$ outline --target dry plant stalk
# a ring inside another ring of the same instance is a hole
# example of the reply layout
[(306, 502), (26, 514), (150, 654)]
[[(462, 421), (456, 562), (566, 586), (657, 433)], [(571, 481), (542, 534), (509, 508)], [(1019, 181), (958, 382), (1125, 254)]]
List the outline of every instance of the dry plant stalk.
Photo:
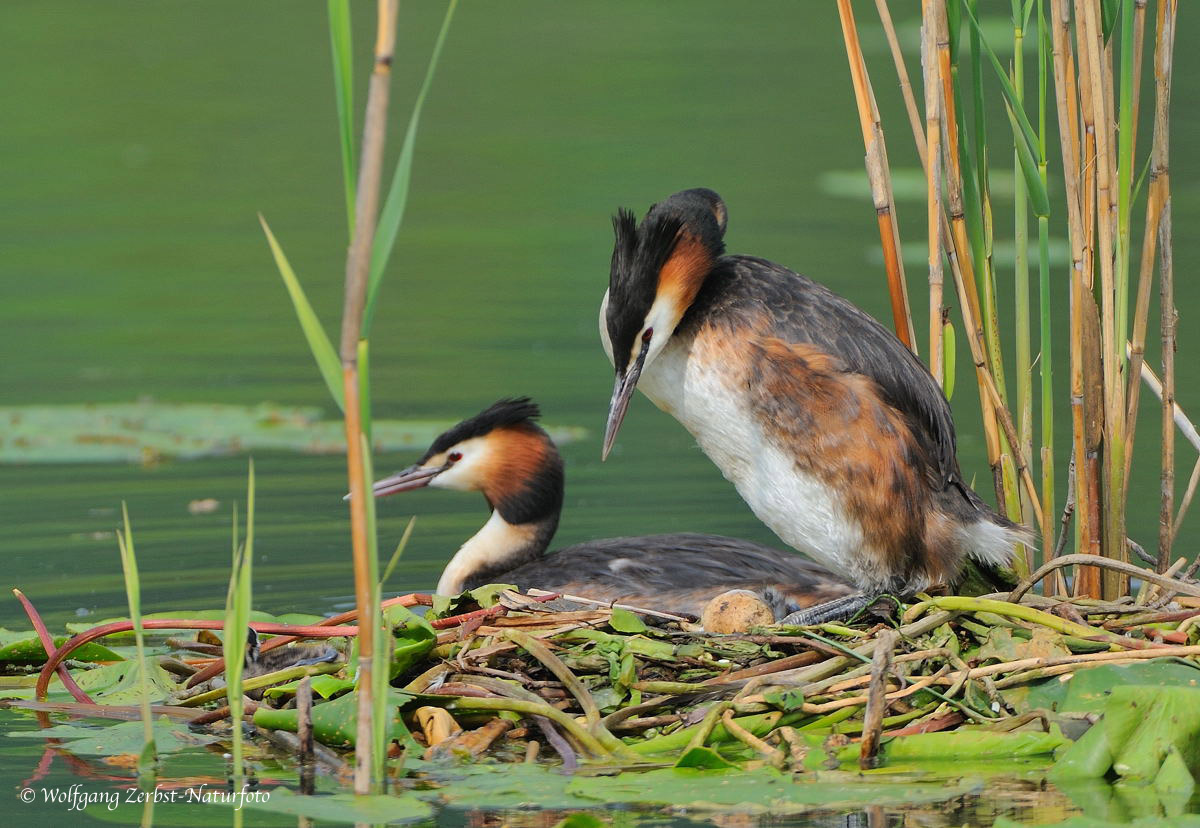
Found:
[(886, 692), (886, 680), (889, 672), (898, 635), (894, 630), (886, 629), (878, 634), (878, 644), (874, 653), (869, 682), (869, 689), (864, 716), (859, 763), (860, 769), (867, 770), (876, 766), (884, 715), (887, 707)]
[(895, 206), (881, 121), (860, 47), (850, 0), (838, 0), (838, 8), (866, 152), (866, 166), (877, 216), (887, 275), (895, 330), (902, 342), (917, 354), (917, 349), (901, 256)]
[(922, 50), (921, 54), (924, 73), (926, 122), (925, 149), (927, 176), (927, 207), (929, 290), (929, 369), (939, 386), (944, 385), (943, 320), (943, 276), (941, 238), (941, 169), (941, 135), (942, 131), (940, 65), (938, 57), (939, 37), (944, 26), (939, 18), (944, 18), (944, 7), (941, 0), (923, 0)]
[[(941, 141), (944, 146), (946, 200), (941, 205), (942, 246), (950, 263), (967, 339), (976, 373), (988, 459), (995, 480), (1001, 480), (1001, 429), (1011, 444), (1016, 433), (1010, 415), (1003, 403), (987, 362), (983, 318), (970, 251), (963, 205), (963, 188), (948, 38), (945, 18), (943, 13), (935, 25), (940, 26), (936, 39), (938, 66), (942, 91), (940, 103)], [(891, 50), (919, 156), (926, 176), (930, 176), (926, 136), (922, 129), (907, 71), (886, 0), (875, 0)], [(1017, 448), (1012, 458), (1015, 469), (1028, 491), (1034, 492), (1035, 488), (1027, 469), (1027, 460)], [(1039, 500), (1034, 503), (1034, 516), (1039, 526), (1043, 523)], [(996, 495), (1003, 500), (999, 487)]]
[(371, 622), (374, 587), (370, 574), (366, 497), (365, 462), (362, 451), (362, 412), (360, 408), (358, 365), (358, 348), (362, 325), (371, 252), (378, 212), (398, 0), (378, 0), (374, 65), (369, 84), (358, 179), (354, 233), (347, 254), (343, 319), (339, 352), (342, 364), (345, 405), (345, 418), (356, 602), (360, 617), (368, 622), (360, 624), (359, 643), (359, 688), (356, 739), (355, 793), (367, 794), (371, 787), (371, 766), (373, 702), (371, 693), (375, 628)]

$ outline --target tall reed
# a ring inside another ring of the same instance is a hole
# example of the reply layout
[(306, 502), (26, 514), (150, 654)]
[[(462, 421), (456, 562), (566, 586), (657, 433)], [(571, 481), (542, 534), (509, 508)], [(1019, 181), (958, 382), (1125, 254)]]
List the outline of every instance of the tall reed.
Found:
[(140, 600), (140, 578), (136, 560), (132, 531), (127, 506), (122, 502), (123, 528), (116, 533), (121, 560), (128, 605), (135, 638), (135, 644), (140, 681), (140, 703), (144, 734), (143, 748), (138, 760), (139, 777), (149, 777), (155, 774), (157, 757), (150, 697), (152, 686), (149, 677), (149, 667), (145, 653), (145, 642)]
[[(986, 442), (1000, 502), (1011, 517), (1039, 525), (1043, 558), (1055, 550), (1053, 516), (1061, 504), (1055, 492), (1056, 447), (1053, 438), (1056, 406), (1065, 405), (1071, 414), (1070, 483), (1062, 524), (1075, 515), (1075, 550), (1127, 560), (1126, 505), (1139, 387), (1147, 328), (1153, 265), (1160, 239), (1160, 329), (1164, 352), (1159, 566), (1165, 568), (1181, 514), (1174, 514), (1174, 429), (1181, 416), (1173, 401), (1175, 318), (1169, 234), (1169, 178), (1167, 174), (1170, 74), (1177, 0), (1158, 2), (1153, 49), (1145, 45), (1143, 0), (1010, 0), (1014, 59), (1005, 67), (980, 26), (978, 0), (923, 0), (921, 45), (926, 106), (922, 126), (887, 0), (875, 0), (928, 183), (930, 345), (937, 341), (932, 322), (944, 301), (941, 274), (945, 262), (954, 276), (959, 310), (980, 389)], [(993, 219), (985, 109), (998, 96), (1010, 120), (1015, 188), (1013, 231), (1015, 260), (1008, 274), (991, 253), (997, 229)], [(1139, 77), (1145, 53), (1151, 54), (1155, 69), (1154, 141), (1136, 303), (1129, 307)], [(1059, 399), (1055, 391), (1052, 343), (1056, 283), (1069, 295), (1070, 395)], [(1128, 588), (1124, 574), (1081, 567), (1074, 582), (1077, 594), (1112, 597)], [(1064, 197), (1052, 204), (1047, 120), (1052, 107), (1057, 115)], [(1064, 281), (1056, 277), (1050, 261), (1050, 236), (1053, 223), (1066, 223), (1072, 260)], [(1001, 282), (1011, 278), (1015, 329), (1007, 336), (1000, 328)], [(1036, 37), (1036, 112), (1030, 116), (1025, 41)], [(1030, 219), (1037, 227), (1037, 326), (1032, 321)], [(1003, 353), (1010, 348), (1015, 357), (1015, 400), (1008, 397)], [(931, 353), (930, 368), (940, 380), (940, 353)], [(963, 42), (969, 75), (959, 66), (958, 50)], [(935, 62), (932, 54), (946, 43), (944, 58)], [(1030, 465), (1041, 471), (1035, 485)], [(961, 104), (971, 101), (970, 118)]]
[(355, 791), (364, 794), (376, 788), (382, 777), (390, 723), (386, 712), (387, 657), (391, 651), (379, 608), (376, 536), (373, 506), (367, 495), (371, 486), (370, 433), (369, 332), (382, 280), (405, 213), (420, 118), (458, 1), (450, 0), (422, 83), (412, 109), (400, 154), (386, 195), (382, 194), (383, 164), (398, 0), (377, 0), (374, 58), (363, 122), (361, 149), (355, 157), (350, 8), (349, 0), (328, 0), (328, 10), (349, 239), (346, 257), (344, 300), (339, 347), (335, 350), (292, 267), (265, 219), (260, 218), (267, 241), (321, 375), (344, 415), (356, 604), (360, 621)]

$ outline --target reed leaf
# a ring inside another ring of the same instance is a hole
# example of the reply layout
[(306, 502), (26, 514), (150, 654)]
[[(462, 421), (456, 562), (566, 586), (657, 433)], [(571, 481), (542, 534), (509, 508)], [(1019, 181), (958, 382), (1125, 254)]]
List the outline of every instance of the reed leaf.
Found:
[(409, 191), (416, 136), (422, 111), (458, 1), (450, 0), (428, 64), (424, 79), (415, 101), (390, 188), (379, 215), (371, 255), (366, 302), (362, 326), (362, 337), (369, 337), (374, 310), (384, 271), (390, 258), (404, 215)]
[(354, 230), (356, 189), (355, 173), (357, 166), (354, 138), (352, 53), (352, 33), (349, 0), (328, 0), (328, 8), (333, 70), (348, 226), (348, 233), (352, 235)]
[[(393, 647), (392, 631), (382, 613), (381, 582), (379, 575), (375, 501), (369, 495), (366, 499), (367, 537), (369, 557), (369, 576), (373, 585), (372, 599), (365, 618), (360, 613), (360, 624), (369, 623), (374, 627), (376, 633), (372, 640), (371, 702), (373, 707), (371, 752), (372, 778), (374, 785), (379, 786), (384, 779), (388, 744), (391, 734), (391, 718), (388, 714), (389, 699), (388, 686), (391, 674), (390, 663)], [(362, 438), (364, 489), (369, 491), (374, 476), (372, 459), (365, 433)], [(400, 550), (393, 556), (398, 557)]]
[(226, 694), (230, 712), (234, 790), (242, 790), (244, 776), (244, 752), (242, 723), (244, 711), (243, 681), (246, 637), (249, 626), (252, 596), (252, 573), (255, 502), (255, 472), (252, 458), (248, 468), (245, 540), (239, 544), (237, 536), (237, 523), (235, 511), (232, 558), (232, 569), (227, 594), (223, 632), (225, 662)]
[(157, 756), (150, 699), (151, 686), (145, 651), (144, 631), (140, 603), (140, 582), (129, 515), (126, 503), (122, 501), (123, 529), (116, 532), (121, 559), (128, 605), (133, 626), (140, 679), (141, 716), (144, 728), (144, 745), (138, 761), (139, 775), (152, 776), (157, 763)]
[(982, 29), (969, 5), (965, 9), (967, 19), (974, 30), (983, 53), (987, 56), (995, 72), (1006, 100), (1019, 129), (1013, 131), (1022, 137), (1030, 154), (1038, 150), (1038, 137), (1027, 117), (1014, 87), (998, 58), (984, 38)]
[(258, 215), (278, 269), (291, 298), (296, 314), (326, 386), (340, 409), (345, 409), (340, 360), (284, 253), (263, 216)]

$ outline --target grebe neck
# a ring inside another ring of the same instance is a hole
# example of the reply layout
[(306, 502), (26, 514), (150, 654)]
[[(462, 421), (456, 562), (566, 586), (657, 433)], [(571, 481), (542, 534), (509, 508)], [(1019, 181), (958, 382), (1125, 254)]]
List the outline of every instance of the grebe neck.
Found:
[(491, 582), (504, 582), (504, 574), (521, 565), (539, 557), (545, 552), (557, 527), (559, 516), (557, 511), (541, 519), (518, 524), (508, 523), (497, 508), (479, 531), (463, 544), (446, 566), (437, 585), (436, 593), (444, 595), (456, 595), (467, 589)]

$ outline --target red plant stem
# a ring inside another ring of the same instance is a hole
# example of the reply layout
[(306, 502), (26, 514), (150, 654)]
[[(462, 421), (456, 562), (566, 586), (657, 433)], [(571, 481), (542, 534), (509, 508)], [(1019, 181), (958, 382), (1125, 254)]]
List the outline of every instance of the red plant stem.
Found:
[[(13, 592), (22, 605), (34, 628), (49, 660), (56, 650), (53, 639), (38, 612), (26, 596), (19, 589), (13, 588)], [(96, 704), (93, 700), (80, 688), (71, 676), (65, 665), (59, 665), (57, 672), (64, 686), (76, 701), (85, 704)]]
[[(112, 634), (131, 631), (133, 627), (132, 621), (120, 621), (95, 627), (74, 636), (48, 656), (48, 660), (42, 669), (35, 687), (35, 698), (42, 701), (46, 698), (50, 677), (71, 652), (86, 643)], [(358, 626), (295, 625), (259, 622), (251, 622), (248, 626), (258, 632), (275, 635), (290, 635), (311, 638), (325, 638), (358, 635)], [(219, 630), (224, 628), (224, 621), (190, 619), (145, 619), (142, 626), (146, 629), (200, 629)]]
[[(419, 605), (432, 606), (432, 596), (414, 593), (395, 597), (382, 602), (381, 610), (396, 605), (409, 607)], [(186, 687), (193, 687), (223, 672), (225, 667), (223, 658), (219, 658), (191, 676), (186, 683)], [(318, 622), (317, 626), (331, 626), (357, 619), (359, 610), (355, 609), (336, 615)], [(305, 636), (292, 635), (273, 638), (262, 645), (259, 652), (265, 652), (298, 640)]]

